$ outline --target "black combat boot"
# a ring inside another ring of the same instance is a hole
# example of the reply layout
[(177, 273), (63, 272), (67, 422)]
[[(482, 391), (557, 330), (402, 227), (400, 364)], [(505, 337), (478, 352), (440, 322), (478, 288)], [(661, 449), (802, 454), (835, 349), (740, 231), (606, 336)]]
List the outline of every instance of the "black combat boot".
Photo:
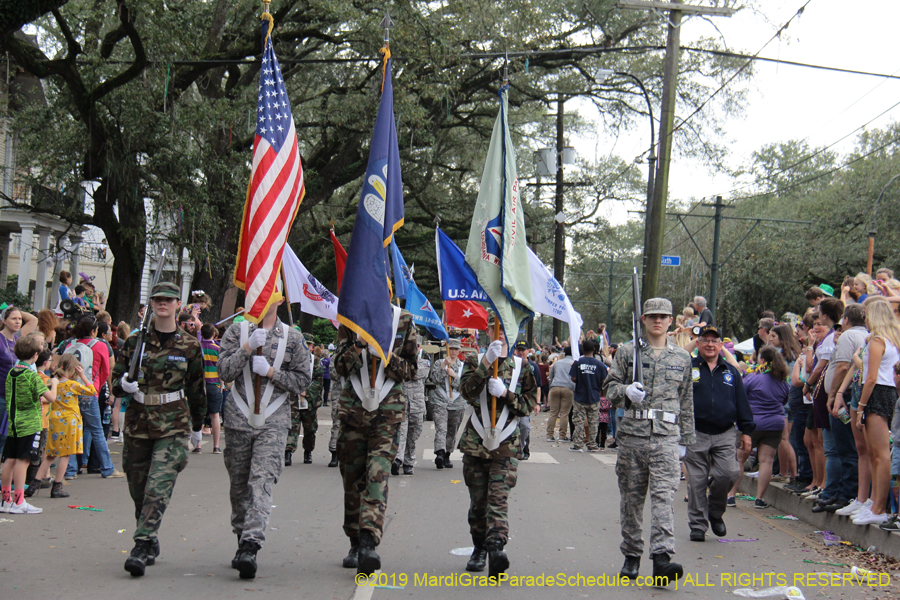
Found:
[(396, 458), (391, 465), (391, 475), (399, 476), (402, 465), (402, 461)]
[(330, 467), (337, 467), (339, 464), (336, 452), (331, 452), (331, 460), (328, 464), (327, 466)]
[(351, 537), (350, 542), (351, 546), (348, 555), (343, 559), (342, 564), (343, 568), (357, 568), (358, 564), (359, 540), (358, 536), (355, 538)]
[(149, 540), (137, 540), (133, 549), (129, 557), (126, 561), (124, 567), (131, 575), (136, 577), (144, 575), (146, 566), (155, 564), (155, 556), (153, 552), (153, 543)]
[(241, 579), (254, 579), (256, 575), (257, 567), (256, 555), (260, 548), (258, 543), (251, 541), (243, 541), (240, 546), (240, 551), (237, 557), (237, 568)]
[(365, 530), (361, 530), (359, 538), (358, 563), (357, 574), (364, 574), (370, 577), (377, 570), (381, 568), (381, 563), (380, 558), (375, 549), (376, 545), (374, 536), (371, 531)]
[(155, 565), (155, 559), (159, 557), (160, 553), (160, 545), (158, 539), (154, 539), (150, 549), (151, 559), (147, 564), (149, 566)]
[(445, 452), (444, 450), (437, 450), (435, 453), (435, 457), (434, 461), (438, 470), (443, 469), (445, 464), (444, 460)]
[(34, 496), (41, 487), (41, 481), (39, 478), (35, 478), (30, 481), (24, 493), (24, 497), (30, 498)]
[(487, 542), (485, 549), (488, 554), (488, 574), (489, 578), (497, 578), (509, 568), (509, 560), (506, 554), (503, 550), (504, 544), (496, 540)]
[(292, 464), (292, 452), (287, 450), (285, 451), (284, 466), (291, 466)]
[(304, 464), (312, 464), (312, 451), (304, 451)]
[(662, 587), (674, 582), (683, 576), (683, 566), (677, 563), (670, 562), (670, 557), (666, 552), (652, 556), (653, 564), (653, 586)]
[(466, 566), (466, 570), (472, 572), (482, 572), (485, 568), (487, 556), (487, 552), (482, 541), (482, 543), (476, 543), (471, 556)]
[(70, 494), (63, 490), (63, 482), (54, 482), (52, 486), (51, 493), (51, 498), (66, 498), (70, 496)]
[(444, 468), (449, 469), (451, 469), (455, 466), (451, 463), (450, 458), (450, 454), (452, 453), (444, 451), (445, 452), (443, 456), (443, 464)]
[(413, 475), (413, 465), (403, 465), (403, 474), (406, 475)]
[(234, 557), (231, 562), (231, 569), (238, 569), (238, 560), (240, 556), (241, 552), (241, 534), (237, 534), (238, 547)]
[(638, 577), (640, 564), (640, 556), (626, 556), (623, 567), (620, 572), (621, 577), (634, 580)]

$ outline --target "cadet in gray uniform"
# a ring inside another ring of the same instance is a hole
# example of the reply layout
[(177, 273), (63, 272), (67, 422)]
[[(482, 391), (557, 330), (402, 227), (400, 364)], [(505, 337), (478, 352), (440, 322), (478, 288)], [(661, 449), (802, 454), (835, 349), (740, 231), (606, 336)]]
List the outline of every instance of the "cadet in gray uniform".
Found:
[[(254, 578), (257, 570), (256, 555), (265, 540), (265, 531), (271, 511), (272, 487), (282, 472), (287, 435), (291, 425), (289, 395), (300, 396), (311, 382), (310, 355), (301, 332), (282, 324), (275, 311), (282, 300), (272, 305), (258, 327), (248, 322), (236, 323), (229, 327), (222, 340), (218, 364), (219, 376), (225, 382), (235, 382), (225, 406), (225, 441), (224, 462), (230, 478), (231, 521), (239, 546), (232, 565), (244, 580)], [(253, 376), (261, 377), (259, 414), (255, 410)], [(256, 348), (262, 348), (262, 356), (256, 356)]]
[(340, 378), (337, 374), (336, 367), (336, 361), (332, 358), (329, 369), (331, 384), (329, 396), (328, 400), (331, 406), (331, 417), (332, 421), (331, 434), (328, 448), (331, 454), (331, 459), (327, 466), (332, 468), (338, 467), (339, 463), (337, 455), (337, 442), (339, 434), (340, 420), (339, 416), (338, 403), (342, 388), (340, 384)]
[(413, 475), (416, 451), (416, 443), (422, 431), (426, 407), (425, 402), (425, 380), (429, 374), (430, 361), (422, 355), (421, 335), (418, 342), (417, 374), (414, 379), (403, 382), (403, 396), (406, 403), (406, 414), (400, 429), (397, 457), (393, 462), (391, 470), (392, 475), (399, 475), (401, 465), (404, 475)]
[(454, 468), (449, 458), (454, 449), (455, 437), (465, 414), (466, 402), (460, 393), (460, 385), (463, 362), (458, 359), (461, 343), (459, 339), (452, 338), (448, 339), (448, 357), (433, 362), (428, 380), (436, 386), (432, 399), (432, 407), (435, 432), (434, 444), (435, 464), (438, 469)]
[(666, 333), (672, 322), (672, 305), (668, 299), (653, 298), (644, 302), (642, 318), (646, 341), (640, 339), (643, 384), (633, 381), (634, 345), (632, 341), (618, 347), (607, 381), (605, 394), (614, 407), (626, 409), (617, 429), (618, 455), (616, 469), (620, 491), (620, 517), (623, 540), (620, 548), (626, 559), (620, 575), (633, 579), (637, 577), (644, 545), (642, 534), (643, 511), (648, 488), (651, 496), (651, 530), (650, 551), (655, 585), (667, 585), (684, 575), (682, 566), (669, 560), (674, 551), (674, 497), (680, 481), (679, 457), (684, 455), (684, 447), (695, 442), (690, 354), (668, 340)]

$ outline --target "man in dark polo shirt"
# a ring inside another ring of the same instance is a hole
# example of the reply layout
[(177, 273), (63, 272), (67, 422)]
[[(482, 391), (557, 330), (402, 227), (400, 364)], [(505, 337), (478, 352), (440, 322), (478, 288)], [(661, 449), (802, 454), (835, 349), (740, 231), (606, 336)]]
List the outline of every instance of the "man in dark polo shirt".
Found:
[(701, 329), (697, 342), (699, 356), (692, 359), (692, 372), (696, 442), (688, 446), (684, 460), (688, 482), (689, 504), (688, 510), (691, 541), (703, 542), (708, 524), (717, 536), (726, 536), (726, 527), (723, 519), (729, 490), (739, 476), (739, 466), (736, 459), (736, 438), (735, 423), (742, 433), (741, 442), (742, 447), (750, 448), (750, 437), (755, 425), (739, 371), (724, 360), (720, 355), (723, 343), (719, 330), (714, 326), (708, 325)]

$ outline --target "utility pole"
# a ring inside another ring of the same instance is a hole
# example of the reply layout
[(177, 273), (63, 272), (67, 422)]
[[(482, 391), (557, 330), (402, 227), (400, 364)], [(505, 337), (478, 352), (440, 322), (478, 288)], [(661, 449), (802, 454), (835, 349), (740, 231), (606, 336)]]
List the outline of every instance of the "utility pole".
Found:
[(710, 285), (708, 301), (708, 305), (714, 317), (716, 312), (716, 306), (719, 270), (719, 252), (721, 223), (723, 219), (722, 208), (732, 208), (723, 204), (721, 196), (717, 196), (715, 203), (703, 203), (703, 206), (714, 207), (714, 238), (712, 254), (712, 260), (710, 264)]
[(642, 294), (645, 298), (655, 297), (658, 293), (658, 281), (660, 272), (670, 168), (673, 142), (678, 67), (680, 44), (680, 28), (683, 14), (718, 16), (730, 17), (736, 10), (727, 8), (698, 6), (682, 4), (681, 0), (672, 0), (668, 2), (637, 0), (619, 0), (617, 7), (652, 11), (668, 10), (668, 26), (665, 62), (664, 66), (657, 169), (652, 202), (647, 206), (649, 233), (645, 232), (645, 249), (646, 263), (643, 275)]
[[(558, 93), (556, 117), (556, 176), (555, 215), (556, 223), (554, 241), (554, 276), (560, 286), (564, 286), (565, 252), (564, 185), (564, 169), (562, 155), (564, 144), (564, 107), (565, 97), (563, 93)], [(554, 341), (560, 334), (560, 321), (553, 318), (552, 335)]]

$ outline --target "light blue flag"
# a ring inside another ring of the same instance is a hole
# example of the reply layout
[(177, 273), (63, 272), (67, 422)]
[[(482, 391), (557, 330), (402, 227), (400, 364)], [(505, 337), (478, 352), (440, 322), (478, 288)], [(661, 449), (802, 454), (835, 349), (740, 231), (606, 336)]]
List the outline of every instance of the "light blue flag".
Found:
[(393, 238), (390, 243), (390, 248), (393, 270), (394, 292), (394, 296), (401, 299), (407, 299), (407, 282), (412, 280), (411, 274), (397, 246), (396, 242)]

